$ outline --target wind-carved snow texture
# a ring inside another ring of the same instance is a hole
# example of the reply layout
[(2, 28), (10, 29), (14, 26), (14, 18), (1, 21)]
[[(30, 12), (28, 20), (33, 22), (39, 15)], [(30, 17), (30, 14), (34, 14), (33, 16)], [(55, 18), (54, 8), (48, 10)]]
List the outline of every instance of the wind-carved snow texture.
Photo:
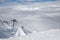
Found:
[(0, 30), (2, 29), (6, 30), (4, 29), (11, 29), (11, 26), (10, 26), (5, 23), (0, 19)]
[[(24, 27), (10, 28), (10, 26), (3, 22), (2, 20), (0, 20), (0, 27), (1, 27), (0, 29), (0, 40), (59, 40), (60, 39), (60, 29), (52, 29), (47, 31), (43, 31), (43, 32), (37, 32), (37, 31), (33, 31), (33, 32), (31, 32), (24, 28)], [(6, 27), (5, 26), (6, 26)], [(3, 28), (2, 27), (3, 27)], [(5, 27), (5, 28), (4, 27)], [(2, 29), (1, 29), (2, 28)], [(30, 33), (30, 34), (29, 34)]]
[(23, 36), (28, 34), (31, 33), (31, 32), (27, 30), (23, 27), (12, 27), (11, 29), (11, 26), (7, 24), (6, 25), (6, 21), (0, 20), (0, 38), (9, 38), (15, 36)]
[(50, 30), (41, 32), (37, 32), (35, 31), (31, 34), (23, 36), (17, 36), (11, 37), (7, 39), (0, 39), (3, 40), (60, 40), (60, 29), (52, 29)]
[(13, 35), (16, 31), (16, 29), (12, 29), (12, 27), (5, 23), (1, 20), (0, 21), (0, 38), (9, 38), (10, 36), (14, 36)]

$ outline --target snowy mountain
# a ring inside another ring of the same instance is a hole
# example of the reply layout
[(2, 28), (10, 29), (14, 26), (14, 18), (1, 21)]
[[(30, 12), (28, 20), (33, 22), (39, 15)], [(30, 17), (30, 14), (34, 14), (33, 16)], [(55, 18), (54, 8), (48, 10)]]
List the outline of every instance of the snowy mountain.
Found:
[(51, 30), (40, 32), (36, 32), (35, 30), (32, 34), (23, 36), (16, 36), (5, 39), (0, 39), (1, 40), (60, 40), (60, 29), (51, 29)]
[(27, 35), (25, 34), (30, 32), (25, 32), (28, 31), (23, 28), (22, 30), (22, 27), (13, 27), (7, 24), (5, 21), (1, 20), (0, 21), (0, 38), (9, 38), (15, 36), (22, 36)]
[(4, 22), (5, 21), (0, 20), (0, 40), (59, 40), (60, 38), (60, 29), (53, 29), (45, 31), (39, 32), (35, 31), (31, 32), (26, 29), (22, 26), (23, 27), (16, 27), (12, 28), (14, 27), (10, 28), (12, 27)]
[(4, 29), (2, 30), (11, 29), (11, 26), (10, 26), (4, 22), (2, 22), (4, 21), (0, 19), (0, 30)]

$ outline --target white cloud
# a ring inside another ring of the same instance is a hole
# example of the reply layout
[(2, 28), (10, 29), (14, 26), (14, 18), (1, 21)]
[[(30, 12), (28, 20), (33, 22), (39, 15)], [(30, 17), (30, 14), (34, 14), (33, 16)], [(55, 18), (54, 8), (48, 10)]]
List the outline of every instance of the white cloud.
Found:
[(0, 0), (0, 2), (5, 2), (9, 0), (7, 0)]
[[(60, 16), (60, 14), (56, 14), (59, 13), (60, 13), (60, 3), (58, 2), (45, 2), (43, 3), (35, 3), (27, 5), (22, 5), (20, 4), (16, 5), (18, 4), (7, 6), (0, 6), (0, 10), (2, 13), (3, 10), (8, 11), (10, 11), (10, 13), (15, 12), (13, 13), (21, 11), (32, 12), (32, 11), (36, 12), (40, 13), (38, 12), (43, 13), (49, 13), (46, 15), (51, 16)], [(55, 14), (50, 14), (53, 13)]]
[[(42, 3), (38, 2), (40, 3), (33, 3), (28, 5), (14, 4), (15, 5), (11, 4), (13, 5), (4, 6), (0, 6), (0, 18), (12, 19), (15, 18), (20, 22), (20, 24), (25, 26), (28, 27), (28, 26), (33, 30), (32, 26), (33, 28), (34, 26), (34, 30), (48, 29), (53, 28), (59, 28), (60, 26), (60, 3), (58, 2), (46, 2)], [(35, 28), (39, 27), (38, 28), (38, 29)], [(7, 16), (6, 17), (6, 15), (7, 15)]]
[(13, 10), (23, 10), (27, 11), (25, 10), (32, 11), (38, 10), (47, 11), (53, 11), (60, 10), (60, 6), (59, 2), (54, 3), (56, 2), (48, 2), (50, 3), (46, 2), (48, 3), (44, 2), (46, 3), (35, 3), (28, 5), (18, 5), (13, 8)]

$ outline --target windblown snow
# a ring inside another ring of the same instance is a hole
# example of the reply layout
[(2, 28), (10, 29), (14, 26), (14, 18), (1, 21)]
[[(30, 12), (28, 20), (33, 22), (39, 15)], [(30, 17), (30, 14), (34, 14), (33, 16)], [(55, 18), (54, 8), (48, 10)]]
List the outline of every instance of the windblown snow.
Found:
[[(9, 24), (7, 28), (7, 24), (0, 20), (0, 27), (3, 27), (6, 26), (5, 30), (3, 29), (0, 30), (0, 40), (59, 40), (60, 39), (60, 29), (52, 29), (47, 31), (43, 31), (43, 32), (37, 32), (37, 31), (34, 31), (31, 34), (29, 31), (23, 28), (20, 27), (17, 27), (17, 28), (10, 28)], [(28, 34), (29, 32), (30, 34)], [(5, 25), (6, 24), (6, 25)], [(10, 28), (10, 29), (9, 28)], [(27, 32), (26, 31), (27, 31)]]
[(36, 32), (35, 30), (32, 34), (23, 36), (17, 36), (11, 37), (7, 39), (0, 39), (1, 40), (60, 40), (60, 29), (52, 29), (51, 30), (40, 32)]

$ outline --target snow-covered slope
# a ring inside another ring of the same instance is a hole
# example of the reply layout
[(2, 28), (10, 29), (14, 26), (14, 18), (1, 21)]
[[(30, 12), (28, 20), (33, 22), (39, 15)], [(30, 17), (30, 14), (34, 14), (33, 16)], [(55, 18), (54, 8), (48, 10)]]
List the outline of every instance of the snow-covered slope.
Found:
[(18, 27), (13, 27), (5, 23), (4, 21), (0, 20), (0, 38), (3, 38), (1, 39), (6, 38), (14, 37), (15, 35), (15, 37), (18, 36), (22, 36), (27, 35), (27, 33), (31, 32), (27, 30), (24, 28), (20, 27), (16, 26)]
[(38, 32), (36, 31), (31, 32), (26, 29), (23, 27), (16, 27), (12, 28), (14, 27), (10, 28), (12, 27), (2, 21), (1, 19), (0, 22), (0, 40), (60, 40), (60, 29), (55, 29), (47, 30), (40, 32), (42, 31)]
[(16, 36), (6, 39), (0, 39), (1, 40), (60, 40), (60, 29), (51, 29), (51, 30), (40, 32), (36, 32), (35, 30), (32, 34), (23, 36)]
[(16, 29), (12, 30), (12, 27), (4, 22), (2, 21), (4, 20), (0, 20), (0, 38), (10, 38), (8, 37), (12, 36), (13, 33), (12, 32), (16, 33), (14, 32), (17, 30), (14, 30)]
[(11, 28), (11, 26), (10, 26), (4, 22), (2, 22), (4, 21), (0, 19), (0, 30), (12, 29)]

